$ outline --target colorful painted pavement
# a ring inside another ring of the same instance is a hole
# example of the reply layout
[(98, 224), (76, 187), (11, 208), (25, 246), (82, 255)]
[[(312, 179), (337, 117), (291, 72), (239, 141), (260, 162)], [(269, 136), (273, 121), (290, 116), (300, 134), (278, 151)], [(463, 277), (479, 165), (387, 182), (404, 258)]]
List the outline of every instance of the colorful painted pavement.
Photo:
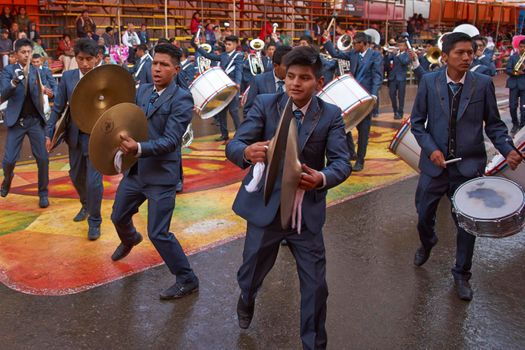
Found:
[[(105, 192), (102, 206), (103, 218), (101, 239), (93, 242), (87, 240), (87, 222), (75, 223), (71, 220), (81, 207), (68, 176), (69, 167), (66, 157), (56, 157), (50, 161), (50, 208), (40, 210), (37, 205), (37, 168), (34, 162), (21, 163), (17, 166), (11, 192), (7, 198), (0, 198), (0, 281), (11, 288), (25, 293), (41, 295), (59, 295), (75, 293), (142, 271), (162, 263), (161, 259), (147, 238), (124, 261), (112, 262), (110, 258), (119, 241), (110, 219), (111, 208), (120, 177), (104, 177)], [(171, 227), (187, 253), (192, 254), (237, 238), (244, 234), (245, 224), (230, 209), (244, 173), (224, 158), (224, 145), (212, 141), (215, 136), (208, 136), (194, 140), (190, 148), (185, 150), (183, 158), (185, 179), (184, 193), (177, 195), (176, 206)], [(379, 126), (372, 127), (365, 171), (353, 174), (345, 183), (329, 191), (329, 204), (334, 204), (414, 175), (414, 171), (386, 149), (395, 131), (390, 114), (375, 121)], [(137, 228), (146, 236), (147, 205), (143, 205), (134, 219)]]

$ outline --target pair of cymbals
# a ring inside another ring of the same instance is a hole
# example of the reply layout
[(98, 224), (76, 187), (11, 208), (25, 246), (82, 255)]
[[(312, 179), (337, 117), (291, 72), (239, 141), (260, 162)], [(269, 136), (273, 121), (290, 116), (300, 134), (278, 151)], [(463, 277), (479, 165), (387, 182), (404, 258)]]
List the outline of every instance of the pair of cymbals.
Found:
[(77, 84), (72, 94), (70, 103), (71, 117), (82, 132), (90, 134), (95, 124), (105, 111), (114, 106), (120, 103), (133, 103), (135, 100), (135, 95), (136, 89), (134, 80), (130, 73), (124, 68), (118, 65), (103, 65), (95, 68), (84, 75)]

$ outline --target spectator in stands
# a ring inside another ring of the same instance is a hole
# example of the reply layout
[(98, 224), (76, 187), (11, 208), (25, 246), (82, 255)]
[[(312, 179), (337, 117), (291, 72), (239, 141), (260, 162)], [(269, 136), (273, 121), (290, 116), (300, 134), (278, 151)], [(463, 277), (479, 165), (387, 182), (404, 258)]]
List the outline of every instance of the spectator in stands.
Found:
[(19, 27), (17, 22), (12, 22), (10, 32), (10, 38), (13, 42), (17, 40), (18, 38), (19, 31)]
[(192, 18), (190, 24), (190, 32), (193, 36), (194, 35), (197, 33), (199, 25), (201, 25), (201, 16), (199, 12), (198, 11), (193, 13)]
[(48, 57), (48, 55), (46, 51), (45, 52), (45, 47), (43, 46), (42, 39), (39, 37), (38, 37), (32, 41), (33, 47), (33, 54), (37, 54), (41, 56), (43, 59), (43, 61), (46, 61)]
[[(87, 37), (88, 32), (92, 32), (95, 36), (96, 30), (96, 25), (93, 19), (89, 17), (89, 15), (88, 10), (84, 10), (79, 17), (77, 17), (76, 21), (76, 25), (77, 37), (80, 38)], [(96, 40), (98, 39), (98, 35), (95, 39)]]
[(6, 29), (10, 29), (11, 27), (11, 25), (14, 20), (14, 19), (11, 13), (11, 7), (7, 6), (4, 6), (1, 14), (0, 15), (0, 24), (2, 28)]
[(142, 22), (140, 32), (139, 30), (138, 35), (140, 40), (140, 44), (145, 44), (148, 48), (150, 43), (150, 38), (148, 33), (146, 24), (143, 23)]
[(273, 29), (272, 22), (270, 18), (268, 18), (264, 21), (259, 34), (259, 38), (262, 40), (266, 39), (265, 38), (273, 33)]
[(114, 28), (110, 26), (109, 26), (105, 28), (105, 32), (103, 33), (101, 37), (104, 41), (104, 45), (107, 47), (110, 47), (116, 45), (117, 41), (115, 41), (114, 32)]
[(98, 45), (97, 48), (97, 56), (96, 60), (97, 62), (95, 66), (97, 67), (100, 66), (104, 64), (104, 57), (106, 54), (106, 47), (103, 45)]
[(36, 23), (33, 23), (33, 22), (29, 24), (28, 39), (32, 41), (33, 41), (41, 36), (39, 34), (36, 27)]
[(2, 68), (8, 65), (9, 55), (9, 54), (12, 50), (12, 41), (9, 37), (9, 32), (6, 28), (1, 30), (0, 39), (0, 55), (2, 64)]
[(62, 38), (59, 42), (57, 47), (56, 54), (59, 60), (63, 63), (64, 67), (63, 71), (65, 71), (77, 68), (76, 60), (74, 58), (75, 54), (74, 53), (73, 45), (71, 41), (71, 37), (67, 34), (64, 34)]
[(8, 64), (16, 64), (17, 62), (17, 57), (15, 52), (13, 51), (12, 50), (9, 54), (9, 57)]
[(18, 15), (16, 16), (15, 20), (18, 24), (19, 28), (19, 30), (27, 33), (29, 30), (30, 20), (28, 16), (27, 15), (26, 8), (24, 7), (20, 7), (18, 11)]
[(18, 33), (17, 39), (13, 42), (13, 50), (15, 50), (15, 46), (17, 41), (23, 39), (27, 39), (27, 35), (26, 32), (21, 31), (19, 32)]
[(105, 54), (103, 58), (103, 64), (111, 64), (113, 63), (109, 54)]
[(133, 23), (128, 23), (127, 29), (124, 33), (122, 37), (122, 43), (127, 46), (128, 46), (129, 50), (128, 62), (131, 63), (135, 63), (135, 54), (137, 46), (140, 44), (140, 40), (136, 32), (135, 33), (135, 28)]
[(205, 29), (205, 33), (204, 33), (206, 41), (209, 44), (213, 47), (216, 43), (217, 42), (213, 28), (213, 24), (211, 23), (207, 23)]
[(178, 48), (182, 47), (180, 46), (180, 42), (174, 37), (173, 37), (169, 39), (170, 44), (171, 44), (176, 47)]

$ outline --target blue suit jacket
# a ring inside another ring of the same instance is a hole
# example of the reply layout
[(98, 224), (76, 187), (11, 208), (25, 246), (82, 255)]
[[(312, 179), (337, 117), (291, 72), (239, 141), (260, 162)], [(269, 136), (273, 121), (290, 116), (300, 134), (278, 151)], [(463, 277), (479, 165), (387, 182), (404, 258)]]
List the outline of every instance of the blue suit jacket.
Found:
[(191, 121), (194, 102), (190, 92), (180, 87), (174, 79), (153, 105), (147, 113), (149, 101), (154, 88), (154, 84), (145, 84), (140, 86), (136, 95), (136, 104), (144, 110), (148, 123), (148, 141), (140, 142), (141, 150), (141, 155), (135, 166), (141, 182), (147, 185), (160, 185), (175, 186), (180, 180), (180, 150), (182, 137)]
[[(251, 71), (248, 58), (247, 58), (243, 60), (242, 80), (245, 84), (250, 85), (253, 80), (255, 76), (251, 73)], [(271, 59), (270, 59), (266, 56), (261, 56), (261, 59), (263, 63), (264, 71), (262, 74), (267, 73), (265, 72), (273, 71), (273, 65)]]
[(513, 89), (517, 88), (520, 90), (525, 90), (525, 75), (513, 75), (513, 71), (514, 67), (519, 59), (520, 55), (516, 53), (511, 56), (507, 62), (505, 73), (509, 76), (506, 83), (506, 88)]
[(471, 69), (475, 67), (475, 72), (481, 74), (487, 75), (489, 76), (493, 76), (497, 73), (496, 72), (495, 64), (486, 57), (481, 57), (483, 58), (474, 58), (472, 63), (471, 65)]
[(253, 105), (256, 97), (262, 94), (276, 93), (276, 84), (273, 70), (259, 75), (255, 76), (250, 85), (250, 90), (249, 90), (245, 105), (244, 104), (243, 114), (247, 115), (250, 109)]
[(187, 90), (190, 88), (189, 87), (193, 81), (196, 73), (196, 71), (194, 63), (187, 60), (184, 65), (181, 65), (181, 68), (178, 75), (177, 76), (178, 85)]
[[(79, 80), (80, 80), (79, 69), (75, 69), (64, 72), (59, 84), (57, 93), (54, 99), (54, 103), (49, 121), (48, 121), (46, 129), (46, 137), (52, 138), (54, 131), (56, 122), (62, 114), (67, 104), (71, 99), (72, 94)], [(65, 139), (70, 147), (76, 147), (78, 143), (80, 131), (74, 120), (71, 118), (66, 131)]]
[[(323, 172), (326, 177), (326, 187), (306, 192), (302, 206), (302, 216), (308, 229), (315, 233), (321, 232), (325, 220), (326, 200), (327, 190), (341, 183), (350, 175), (351, 169), (348, 160), (349, 156), (341, 110), (336, 106), (329, 104), (314, 96), (304, 119), (299, 137), (300, 161), (317, 170)], [(258, 95), (254, 105), (237, 131), (232, 141), (227, 144), (226, 149), (227, 158), (241, 168), (246, 168), (250, 165), (244, 161), (244, 151), (247, 146), (259, 141), (270, 140), (275, 134), (282, 111), (286, 104), (288, 98), (286, 93)], [(259, 189), (255, 192), (249, 193), (245, 190), (245, 186), (253, 177), (253, 166), (243, 181), (233, 205), (233, 210), (240, 216), (249, 222), (261, 227), (269, 225), (276, 217), (280, 204), (280, 193), (282, 173), (277, 177), (274, 189), (267, 206), (265, 206), (263, 196), (263, 180), (259, 185)]]
[(338, 64), (336, 60), (328, 60), (322, 57), (321, 58), (322, 65), (322, 69), (321, 73), (324, 78), (324, 86), (325, 86), (333, 80), (336, 73), (337, 67), (338, 69)]
[(133, 76), (134, 80), (140, 82), (140, 84), (151, 83), (153, 83), (152, 76), (151, 68), (152, 66), (152, 60), (148, 57), (147, 57), (142, 67), (138, 73), (138, 75), (137, 76), (137, 71), (139, 70), (141, 63), (136, 63), (130, 71)]
[[(399, 55), (387, 55), (386, 59), (388, 63), (389, 70), (388, 71), (388, 81), (406, 81), (407, 75), (407, 70), (411, 62), (410, 58), (406, 52), (404, 52)], [(390, 60), (393, 60), (393, 66), (390, 70)]]
[[(21, 113), (25, 98), (25, 84), (27, 84), (26, 79), (24, 79), (15, 87), (11, 86), (11, 82), (15, 76), (15, 70), (22, 68), (17, 64), (13, 64), (5, 67), (0, 74), (0, 95), (3, 101), (9, 100), (5, 114), (5, 120), (7, 127), (11, 127), (15, 125)], [(43, 123), (46, 123), (41, 102), (38, 85), (36, 77), (37, 72), (37, 68), (31, 65), (30, 68), (29, 79), (31, 99), (38, 111)]]
[(323, 45), (333, 58), (345, 59), (350, 61), (351, 69), (351, 73), (355, 78), (369, 93), (369, 94), (377, 96), (383, 80), (383, 60), (379, 52), (369, 49), (367, 50), (361, 63), (359, 63), (359, 53), (354, 50), (347, 52), (340, 52), (334, 49), (332, 42), (328, 41)]
[[(505, 156), (512, 150), (511, 146), (507, 143), (508, 131), (506, 126), (500, 118), (496, 100), (494, 86), (490, 77), (473, 72), (468, 71), (466, 77), (460, 100), (456, 125), (457, 141), (456, 156), (464, 159), (456, 164), (461, 174), (466, 177), (473, 177), (484, 173), (487, 158), (484, 144), (483, 125), (486, 133), (500, 153)], [(418, 143), (422, 149), (419, 165), (422, 172), (432, 177), (437, 177), (442, 173), (443, 169), (433, 164), (429, 158), (433, 151), (440, 150), (447, 158), (448, 146), (448, 134), (450, 115), (448, 85), (446, 81), (446, 68), (438, 71), (425, 74), (420, 82), (411, 117), (412, 131)]]
[[(212, 53), (208, 53), (201, 48), (198, 48), (197, 50), (199, 54), (213, 61), (220, 62), (220, 66), (233, 81), (240, 86), (242, 81), (243, 57), (244, 56), (242, 52), (236, 51), (230, 56), (228, 53), (224, 52), (219, 55)], [(230, 73), (226, 72), (227, 67), (232, 59), (234, 60), (231, 66), (233, 69)]]
[(56, 95), (58, 86), (58, 84), (56, 80), (53, 76), (51, 70), (50, 70), (46, 68), (41, 68), (40, 71), (42, 82), (44, 85), (52, 90), (54, 95)]

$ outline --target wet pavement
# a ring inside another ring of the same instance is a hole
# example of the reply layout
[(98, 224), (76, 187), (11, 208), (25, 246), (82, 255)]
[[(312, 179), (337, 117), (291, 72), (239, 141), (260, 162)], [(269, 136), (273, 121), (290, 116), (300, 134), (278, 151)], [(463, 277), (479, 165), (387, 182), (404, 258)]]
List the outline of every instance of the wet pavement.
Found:
[[(330, 295), (328, 305), (327, 327), (329, 349), (525, 349), (525, 237), (523, 233), (503, 239), (478, 239), (474, 259), (472, 284), (475, 298), (469, 304), (456, 297), (450, 272), (455, 252), (455, 230), (450, 214), (450, 206), (447, 200), (442, 200), (438, 213), (437, 230), (440, 240), (428, 262), (419, 269), (412, 264), (413, 254), (418, 245), (414, 199), (417, 176), (329, 208), (324, 230), (327, 253), (327, 276)], [(56, 297), (47, 297), (21, 294), (0, 284), (0, 349), (299, 349), (299, 284), (292, 255), (286, 247), (281, 249), (275, 266), (264, 283), (257, 299), (255, 317), (249, 330), (238, 329), (235, 310), (239, 291), (236, 282), (236, 273), (240, 263), (244, 239), (240, 239), (191, 256), (190, 261), (201, 281), (199, 293), (177, 301), (161, 302), (157, 294), (174, 282), (167, 268), (163, 265), (82, 293)], [(215, 132), (210, 120), (197, 122), (197, 134)], [(410, 86), (408, 92), (406, 112), (410, 110), (415, 88)], [(383, 87), (382, 112), (390, 111), (389, 102)], [(1, 126), (0, 141), (3, 147), (4, 130)], [(498, 88), (498, 95), (503, 96), (502, 89)], [(27, 148), (23, 157), (29, 157)]]

